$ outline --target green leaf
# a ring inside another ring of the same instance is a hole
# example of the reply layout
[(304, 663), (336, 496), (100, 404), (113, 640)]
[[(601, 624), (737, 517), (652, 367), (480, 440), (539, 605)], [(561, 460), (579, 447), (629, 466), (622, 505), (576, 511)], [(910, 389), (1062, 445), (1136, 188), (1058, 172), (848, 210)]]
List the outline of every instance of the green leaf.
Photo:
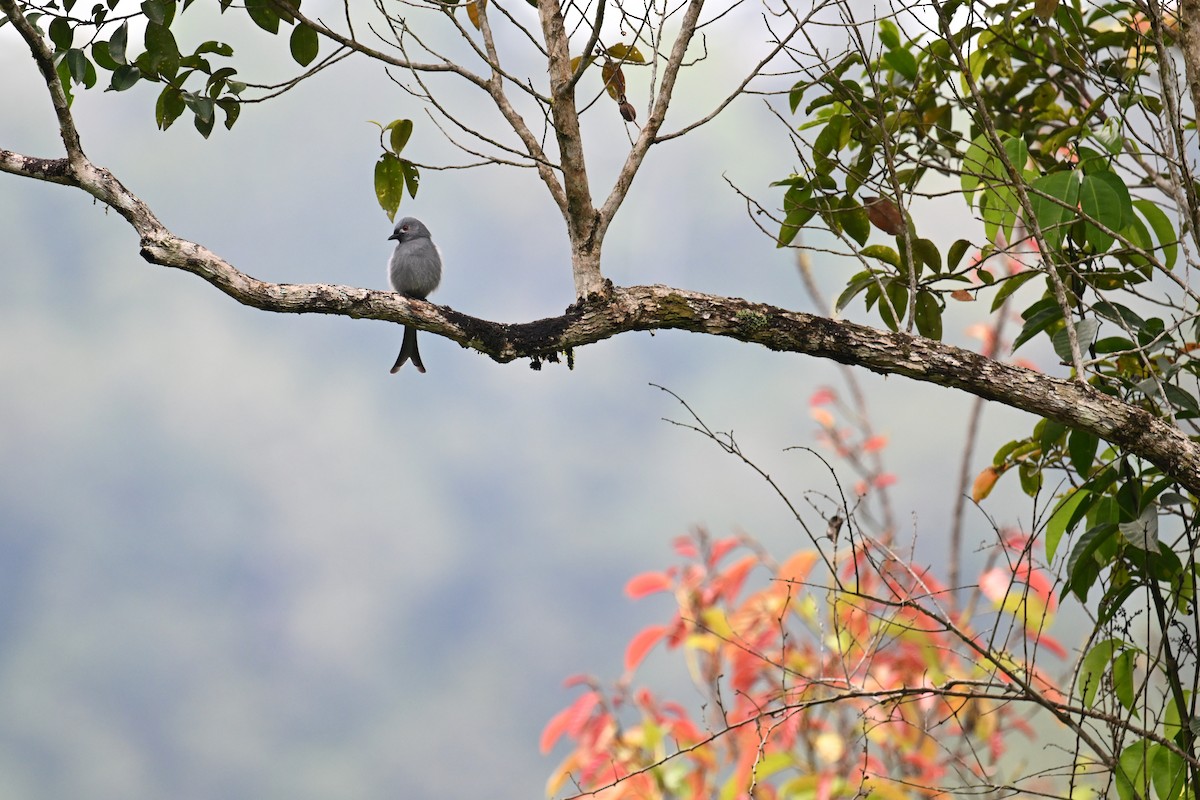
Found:
[(1052, 325), (1062, 320), (1062, 312), (1053, 296), (1041, 300), (1031, 306), (1022, 313), (1025, 323), (1012, 345), (1013, 352), (1036, 335)]
[(65, 60), (72, 79), (76, 84), (82, 84), (87, 88), (94, 86), (97, 76), (94, 66), (82, 49), (74, 48), (67, 51)]
[(1029, 270), (1011, 277), (1004, 279), (1000, 288), (997, 292), (990, 309), (993, 312), (999, 309), (1009, 297), (1026, 283), (1035, 277), (1041, 275), (1041, 273), (1033, 270)]
[(1047, 561), (1052, 562), (1062, 537), (1073, 529), (1078, 520), (1076, 512), (1084, 502), (1094, 502), (1092, 493), (1083, 489), (1077, 489), (1064, 497), (1052, 513), (1046, 525), (1046, 531), (1045, 544)]
[(97, 65), (103, 69), (112, 72), (119, 68), (122, 65), (112, 59), (109, 52), (109, 44), (105, 41), (97, 41), (92, 46), (92, 58)]
[(73, 43), (74, 35), (74, 30), (69, 21), (66, 17), (57, 17), (51, 21), (49, 28), (49, 36), (58, 51), (66, 51), (70, 49)]
[(121, 24), (114, 32), (108, 43), (108, 54), (115, 61), (120, 64), (126, 64), (126, 52), (128, 36), (128, 21)]
[(1093, 215), (1101, 222), (1114, 231), (1119, 231), (1126, 227), (1133, 219), (1133, 210), (1130, 193), (1125, 183), (1118, 174), (1110, 170), (1105, 170), (1092, 173), (1086, 176), (1084, 183), (1099, 182), (1107, 186), (1112, 192), (1115, 199), (1115, 205), (1104, 208), (1101, 215)]
[(923, 264), (928, 267), (933, 272), (938, 274), (941, 270), (941, 255), (936, 245), (930, 240), (922, 238), (913, 239), (911, 244), (914, 258), (918, 264)]
[(123, 65), (113, 71), (109, 89), (116, 91), (123, 91), (135, 85), (141, 77), (140, 71), (136, 66), (130, 65)]
[(272, 34), (278, 34), (280, 18), (277, 12), (269, 5), (267, 0), (245, 0), (245, 8), (250, 17), (258, 27)]
[(879, 300), (879, 311), (883, 322), (893, 331), (898, 331), (900, 323), (906, 318), (909, 292), (906, 284), (899, 280), (889, 280), (885, 282), (885, 300)]
[(1100, 440), (1092, 433), (1076, 429), (1071, 431), (1068, 440), (1068, 451), (1073, 468), (1080, 477), (1085, 478), (1090, 476), (1098, 446)]
[(881, 19), (878, 24), (877, 32), (881, 43), (890, 50), (897, 48), (900, 44), (900, 37), (899, 30), (896, 24), (890, 20), (886, 19)]
[(999, 233), (1003, 233), (1005, 240), (1012, 240), (1012, 231), (1018, 218), (1019, 201), (1015, 192), (1007, 183), (996, 183), (992, 188), (986, 189), (981, 193), (979, 207), (985, 226), (985, 233), (990, 241), (996, 241)]
[(848, 283), (837, 299), (835, 306), (839, 312), (845, 309), (853, 298), (870, 286), (874, 285), (876, 281), (876, 277), (874, 273), (868, 270), (856, 274)]
[(186, 107), (182, 92), (177, 87), (167, 85), (160, 94), (156, 104), (156, 123), (160, 130), (167, 130), (174, 121), (182, 114)]
[(174, 77), (179, 67), (180, 54), (175, 38), (169, 28), (150, 22), (146, 27), (144, 38), (146, 52), (142, 55), (148, 58), (150, 66), (154, 73), (170, 78)]
[(198, 113), (194, 115), (194, 126), (199, 133), (206, 139), (209, 137), (213, 129), (215, 121), (215, 115), (211, 114), (207, 116), (202, 116)]
[(1146, 773), (1150, 742), (1144, 739), (1139, 739), (1129, 746), (1122, 752), (1119, 758), (1117, 767), (1114, 771), (1115, 786), (1120, 800), (1132, 800), (1143, 796), (1142, 789), (1146, 783)]
[(908, 80), (913, 81), (917, 80), (918, 68), (916, 59), (911, 52), (906, 49), (894, 49), (885, 54), (883, 58), (886, 63), (890, 66), (898, 73)]
[[(1112, 225), (1114, 221), (1119, 223), (1121, 218), (1120, 201), (1116, 193), (1109, 184), (1091, 175), (1085, 175), (1080, 188), (1080, 204), (1083, 214), (1098, 221), (1108, 228), (1114, 230), (1119, 230), (1122, 225)], [(1085, 224), (1084, 238), (1096, 253), (1104, 253), (1113, 246), (1114, 238), (1090, 222)]]
[(1079, 201), (1079, 191), (1082, 174), (1072, 171), (1065, 171), (1046, 175), (1032, 182), (1030, 200), (1035, 217), (1048, 245), (1057, 250), (1061, 245), (1069, 224), (1076, 216), (1075, 210)]
[(1182, 797), (1186, 779), (1185, 763), (1180, 757), (1166, 747), (1158, 744), (1153, 747), (1154, 753), (1150, 762), (1151, 778), (1159, 800), (1177, 800)]
[(403, 150), (410, 138), (413, 130), (414, 124), (411, 119), (397, 119), (387, 125), (384, 131), (390, 131), (390, 143), (392, 152), (398, 154)]
[[(1082, 355), (1086, 354), (1089, 348), (1096, 340), (1100, 324), (1097, 320), (1090, 318), (1074, 322), (1077, 341)], [(1070, 363), (1072, 358), (1069, 335), (1065, 327), (1053, 335), (1052, 344), (1057, 355), (1065, 362)]]
[(74, 97), (71, 85), (72, 84), (70, 71), (66, 59), (62, 59), (56, 68), (56, 72), (67, 102), (68, 108), (72, 105)]
[(946, 267), (948, 271), (953, 271), (957, 268), (963, 257), (971, 246), (971, 242), (964, 239), (957, 239), (949, 248), (946, 259)]
[(1081, 662), (1076, 686), (1083, 706), (1087, 708), (1092, 707), (1104, 675), (1108, 670), (1114, 653), (1124, 648), (1124, 643), (1117, 639), (1109, 639), (1101, 641), (1094, 645)]
[(225, 57), (231, 57), (234, 52), (233, 48), (228, 44), (211, 40), (206, 41), (196, 48), (195, 53), (198, 55), (208, 53), (213, 53)]
[(1117, 523), (1101, 523), (1091, 528), (1080, 537), (1068, 559), (1067, 572), (1069, 577), (1063, 588), (1064, 593), (1069, 590), (1073, 592), (1082, 602), (1086, 602), (1088, 590), (1099, 576), (1100, 568), (1096, 555), (1098, 550), (1109, 542), (1118, 530)]
[(204, 96), (192, 93), (185, 93), (184, 99), (187, 106), (192, 110), (196, 117), (206, 122), (209, 130), (211, 131), (211, 124), (215, 116), (215, 110), (213, 100)]
[(866, 209), (860, 205), (856, 199), (849, 196), (843, 199), (843, 210), (839, 218), (846, 233), (860, 245), (864, 245), (870, 236), (871, 227)]
[(1151, 201), (1144, 199), (1132, 200), (1132, 205), (1148, 222), (1156, 237), (1162, 250), (1162, 260), (1167, 269), (1172, 269), (1177, 261), (1179, 236), (1175, 227), (1165, 213)]
[(1136, 715), (1133, 664), (1136, 651), (1126, 650), (1115, 658), (1112, 664), (1111, 674), (1114, 693), (1121, 704)]
[(376, 164), (374, 174), (374, 186), (378, 202), (389, 218), (393, 220), (401, 202), (404, 189), (404, 175), (400, 160), (395, 154), (385, 152)]
[(297, 24), (294, 28), (290, 37), (290, 50), (293, 58), (300, 66), (307, 66), (315, 59), (319, 51), (319, 39), (315, 30), (303, 24)]
[(942, 309), (933, 293), (922, 290), (917, 293), (915, 304), (915, 323), (918, 331), (922, 336), (940, 341), (942, 337)]
[(901, 263), (900, 257), (896, 250), (888, 246), (875, 244), (866, 247), (861, 250), (861, 255), (867, 258), (874, 258), (894, 266), (898, 269)]
[(173, 2), (170, 0), (145, 0), (141, 5), (141, 10), (152, 23), (164, 26), (169, 25), (168, 16), (169, 11), (173, 11)]
[(240, 113), (241, 104), (237, 100), (227, 97), (216, 100), (216, 104), (225, 112), (226, 118), (224, 124), (227, 130), (232, 128), (236, 121)]
[(401, 167), (403, 172), (404, 182), (410, 197), (415, 198), (419, 187), (420, 176), (418, 167), (410, 161), (401, 159)]
[(1161, 387), (1171, 405), (1180, 410), (1176, 414), (1177, 418), (1185, 419), (1194, 418), (1200, 415), (1200, 404), (1195, 396), (1175, 384), (1167, 383)]

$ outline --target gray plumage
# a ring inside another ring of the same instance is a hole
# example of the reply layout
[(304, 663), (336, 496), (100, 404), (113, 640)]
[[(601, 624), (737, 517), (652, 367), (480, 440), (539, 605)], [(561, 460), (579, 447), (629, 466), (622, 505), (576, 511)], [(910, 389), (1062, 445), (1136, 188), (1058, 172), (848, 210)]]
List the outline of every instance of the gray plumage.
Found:
[[(441, 276), (442, 262), (440, 252), (431, 239), (429, 230), (420, 220), (406, 216), (397, 222), (390, 240), (396, 240), (397, 244), (389, 263), (389, 280), (395, 291), (409, 298), (424, 299), (438, 287)], [(410, 358), (420, 373), (426, 373), (417, 345), (417, 329), (405, 325), (402, 347), (391, 373), (396, 373)]]

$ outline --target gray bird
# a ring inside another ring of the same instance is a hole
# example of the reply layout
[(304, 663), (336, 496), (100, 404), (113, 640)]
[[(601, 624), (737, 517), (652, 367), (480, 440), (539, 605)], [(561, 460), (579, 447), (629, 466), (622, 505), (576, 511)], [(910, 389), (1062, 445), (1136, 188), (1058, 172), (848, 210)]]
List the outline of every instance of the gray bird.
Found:
[[(389, 280), (395, 291), (409, 298), (424, 299), (438, 287), (441, 278), (442, 262), (440, 252), (431, 239), (430, 232), (422, 222), (412, 217), (405, 217), (397, 222), (389, 239), (398, 241), (389, 263)], [(417, 341), (417, 329), (405, 325), (401, 351), (390, 373), (395, 374), (410, 358), (420, 373), (426, 372), (419, 353)]]

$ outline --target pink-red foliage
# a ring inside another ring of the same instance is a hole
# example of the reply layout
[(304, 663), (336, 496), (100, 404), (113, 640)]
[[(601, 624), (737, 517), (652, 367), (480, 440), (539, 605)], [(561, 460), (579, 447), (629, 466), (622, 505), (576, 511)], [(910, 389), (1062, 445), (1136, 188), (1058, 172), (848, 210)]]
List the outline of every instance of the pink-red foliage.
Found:
[[(625, 588), (633, 598), (661, 591), (673, 591), (678, 609), (665, 625), (651, 625), (634, 637), (626, 651), (626, 676), (611, 690), (601, 691), (596, 683), (548, 723), (540, 741), (544, 753), (565, 738), (573, 747), (549, 781), (548, 794), (584, 793), (601, 798), (686, 798), (867, 797), (880, 799), (940, 795), (955, 785), (989, 773), (1004, 753), (1007, 734), (1033, 735), (1002, 691), (1014, 673), (1048, 693), (1055, 688), (1032, 663), (1020, 663), (1007, 647), (1002, 625), (979, 634), (949, 606), (948, 592), (929, 572), (905, 564), (885, 548), (868, 542), (845, 548), (833, 579), (817, 549), (800, 550), (778, 565), (739, 539), (712, 540), (701, 532), (674, 542), (684, 564), (635, 577)], [(1000, 544), (1010, 568), (996, 567), (984, 573), (979, 590), (994, 603), (989, 616), (1017, 615), (1018, 634), (1051, 647), (1043, 631), (1055, 607), (1048, 580), (1031, 565), (1025, 540), (1011, 536)], [(632, 688), (634, 672), (660, 643), (668, 651), (682, 651), (692, 679), (707, 701), (695, 717), (683, 705), (664, 701), (646, 688)]]

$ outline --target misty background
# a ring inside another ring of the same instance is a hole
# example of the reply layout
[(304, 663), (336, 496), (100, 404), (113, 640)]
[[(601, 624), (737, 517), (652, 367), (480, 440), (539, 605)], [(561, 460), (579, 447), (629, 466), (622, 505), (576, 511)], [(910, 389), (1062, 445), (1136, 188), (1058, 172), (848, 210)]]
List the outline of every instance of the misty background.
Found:
[[(346, 318), (270, 314), (241, 306), (194, 276), (144, 263), (128, 224), (80, 191), (0, 174), (0, 654), (0, 796), (28, 798), (142, 799), (537, 797), (565, 749), (538, 754), (541, 726), (576, 695), (561, 680), (579, 672), (616, 680), (629, 637), (672, 613), (671, 597), (627, 601), (621, 589), (632, 574), (673, 564), (670, 540), (700, 524), (719, 536), (747, 532), (780, 558), (807, 541), (764, 481), (700, 437), (663, 422), (686, 412), (652, 382), (680, 394), (714, 429), (729, 431), (793, 498), (836, 488), (815, 457), (783, 448), (816, 443), (807, 400), (820, 385), (839, 385), (835, 364), (716, 338), (672, 332), (628, 334), (575, 351), (575, 365), (498, 364), (430, 334), (421, 335), (428, 374), (388, 373), (400, 344), (401, 326)], [(372, 194), (379, 130), (367, 121), (412, 117), (417, 126), (404, 155), (425, 164), (465, 162), (412, 100), (375, 65), (353, 57), (202, 140), (187, 113), (166, 133), (154, 129), (154, 87), (142, 83), (125, 94), (79, 91), (73, 108), (86, 152), (152, 207), (166, 225), (261, 280), (385, 288), (391, 224)], [(661, 283), (812, 311), (790, 253), (760, 233), (731, 184), (774, 207), (781, 193), (768, 185), (797, 168), (785, 128), (758, 98), (745, 98), (690, 136), (653, 148), (605, 244), (604, 273), (619, 285)], [(399, 210), (424, 219), (445, 256), (445, 279), (431, 301), (491, 320), (516, 322), (557, 315), (574, 299), (562, 219), (533, 172), (492, 167), (465, 171), (423, 170), (420, 193)], [(945, 551), (969, 396), (860, 370), (891, 471), (902, 544), (916, 539), (917, 561), (936, 564)], [(0, 29), (0, 147), (45, 158), (62, 156), (49, 98), (24, 45), (10, 25)], [(709, 29), (710, 59), (682, 75), (668, 131), (708, 112), (755, 59), (764, 34), (751, 16)], [(175, 26), (185, 52), (208, 37), (234, 43), (243, 80), (275, 81), (294, 74), (284, 36), (270, 38), (235, 8), (224, 19), (198, 3)], [(629, 144), (614, 104), (603, 97), (584, 118), (594, 192), (602, 197)], [(653, 688), (694, 708), (699, 700), (677, 658), (657, 653), (645, 667)], [(1029, 417), (990, 406), (975, 470), (983, 468), (998, 445), (1028, 430)], [(505, 130), (480, 91), (448, 79), (433, 86), (496, 136)], [(1000, 523), (1028, 522), (1029, 508), (1005, 478), (988, 507)], [(831, 298), (858, 266), (817, 252), (813, 272)], [(946, 340), (974, 347), (963, 331), (983, 308), (954, 308), (946, 323)], [(953, 241), (967, 218), (947, 215), (941, 224), (918, 218), (941, 242)], [(969, 554), (992, 534), (974, 511), (964, 548)], [(631, 76), (629, 97), (645, 119), (645, 87)], [(587, 75), (583, 90), (600, 92), (599, 76)]]

